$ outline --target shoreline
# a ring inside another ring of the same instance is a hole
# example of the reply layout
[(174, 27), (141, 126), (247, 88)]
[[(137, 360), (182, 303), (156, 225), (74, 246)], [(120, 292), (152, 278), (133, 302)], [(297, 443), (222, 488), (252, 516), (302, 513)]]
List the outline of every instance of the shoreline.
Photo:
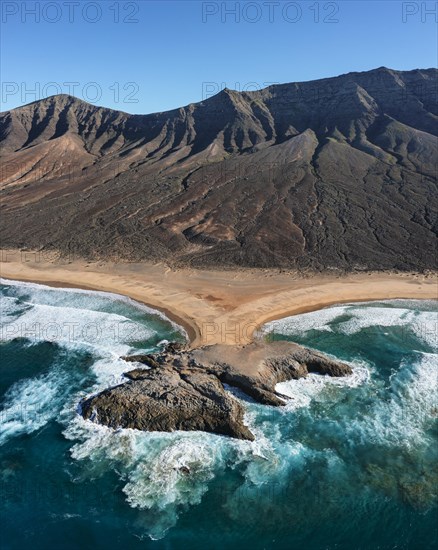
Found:
[(41, 284), (57, 288), (77, 288), (85, 290), (109, 292), (128, 297), (164, 314), (172, 321), (183, 327), (187, 333), (190, 348), (211, 344), (241, 345), (250, 343), (263, 325), (268, 322), (290, 316), (314, 311), (337, 304), (380, 300), (409, 299), (438, 300), (438, 279), (436, 274), (394, 273), (364, 273), (336, 276), (332, 274), (319, 274), (303, 277), (268, 270), (258, 273), (236, 270), (226, 272), (188, 269), (172, 270), (166, 266), (154, 264), (93, 264), (77, 261), (61, 266), (53, 262), (24, 263), (17, 261), (0, 261), (0, 276), (5, 279)]
[(65, 283), (57, 281), (36, 280), (30, 279), (15, 279), (3, 276), (0, 272), (0, 278), (4, 280), (9, 281), (32, 283), (60, 289), (72, 289), (85, 290), (95, 292), (105, 292), (111, 294), (118, 294), (121, 296), (129, 298), (151, 309), (155, 310), (164, 315), (170, 320), (185, 330), (189, 339), (189, 343), (196, 338), (197, 334), (193, 326), (187, 323), (187, 321), (179, 317), (173, 312), (166, 308), (153, 305), (139, 299), (133, 298), (130, 295), (94, 287), (87, 286), (79, 283)]

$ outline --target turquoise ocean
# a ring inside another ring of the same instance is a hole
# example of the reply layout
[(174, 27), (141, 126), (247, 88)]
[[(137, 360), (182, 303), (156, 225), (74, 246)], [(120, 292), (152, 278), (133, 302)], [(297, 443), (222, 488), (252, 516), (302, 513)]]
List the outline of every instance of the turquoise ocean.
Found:
[(312, 374), (306, 379), (279, 384), (277, 389), (290, 398), (282, 409), (256, 404), (239, 392), (231, 390), (245, 404), (246, 421), (257, 438), (253, 443), (199, 432), (147, 433), (130, 430), (112, 430), (81, 419), (77, 406), (81, 398), (123, 381), (122, 373), (130, 367), (119, 357), (125, 354), (159, 350), (167, 341), (185, 341), (185, 332), (158, 312), (118, 295), (72, 289), (55, 289), (40, 285), (2, 280), (0, 287), (0, 549), (95, 549), (285, 549), (326, 550), (383, 549), (432, 549), (438, 547), (438, 319), (435, 302), (404, 300), (345, 304), (272, 322), (262, 328), (260, 338), (291, 340), (322, 351), (351, 364), (354, 374), (341, 380)]

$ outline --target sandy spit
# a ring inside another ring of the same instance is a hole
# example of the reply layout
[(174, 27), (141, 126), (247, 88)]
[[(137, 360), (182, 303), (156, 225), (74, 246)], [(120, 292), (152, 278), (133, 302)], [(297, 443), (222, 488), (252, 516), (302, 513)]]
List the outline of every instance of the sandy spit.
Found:
[(98, 262), (92, 263), (81, 260), (65, 262), (28, 251), (4, 250), (0, 252), (0, 276), (9, 279), (35, 282), (60, 287), (73, 287), (111, 292), (128, 296), (163, 312), (186, 329), (189, 336), (191, 347), (217, 343), (235, 345), (243, 345), (252, 341), (255, 332), (268, 321), (295, 314), (316, 310), (329, 305), (348, 302), (401, 298), (412, 299), (438, 299), (438, 274), (375, 272), (347, 274), (317, 274), (303, 276), (297, 273), (263, 270), (240, 269), (223, 271), (184, 269), (171, 269), (163, 264)]

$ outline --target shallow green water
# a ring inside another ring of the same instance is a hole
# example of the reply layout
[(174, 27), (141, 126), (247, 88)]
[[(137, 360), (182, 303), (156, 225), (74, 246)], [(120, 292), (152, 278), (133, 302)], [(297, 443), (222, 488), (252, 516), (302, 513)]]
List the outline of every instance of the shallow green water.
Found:
[[(183, 337), (171, 323), (139, 304), (109, 294), (53, 289), (20, 283), (1, 286), (0, 421), (0, 545), (2, 549), (133, 548), (171, 549), (190, 548), (296, 548), (303, 549), (434, 548), (438, 544), (437, 489), (438, 482), (437, 319), (433, 302), (397, 301), (335, 307), (275, 322), (265, 328), (266, 338), (289, 338), (351, 362), (355, 374), (341, 381), (312, 375), (307, 379), (278, 385), (278, 390), (291, 398), (281, 410), (256, 404), (237, 393), (247, 409), (247, 421), (256, 436), (256, 442), (242, 442), (198, 432), (165, 434), (106, 429), (80, 419), (76, 409), (79, 398), (119, 382), (127, 364), (117, 358), (132, 351), (158, 349), (161, 341)], [(183, 464), (189, 468), (190, 475), (180, 471)]]

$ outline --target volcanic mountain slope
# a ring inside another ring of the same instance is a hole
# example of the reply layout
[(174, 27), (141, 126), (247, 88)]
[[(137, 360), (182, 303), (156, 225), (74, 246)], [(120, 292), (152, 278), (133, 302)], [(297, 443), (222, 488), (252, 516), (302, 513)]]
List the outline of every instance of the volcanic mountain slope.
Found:
[(436, 99), (438, 70), (432, 69), (403, 72), (383, 68), (311, 82), (270, 86), (260, 91), (238, 93), (227, 89), (204, 101), (164, 113), (136, 116), (91, 105), (68, 95), (55, 96), (0, 114), (1, 160), (1, 246), (52, 249), (89, 258), (163, 261), (198, 266), (238, 266), (322, 269), (436, 269), (437, 191), (436, 187), (438, 110)]

